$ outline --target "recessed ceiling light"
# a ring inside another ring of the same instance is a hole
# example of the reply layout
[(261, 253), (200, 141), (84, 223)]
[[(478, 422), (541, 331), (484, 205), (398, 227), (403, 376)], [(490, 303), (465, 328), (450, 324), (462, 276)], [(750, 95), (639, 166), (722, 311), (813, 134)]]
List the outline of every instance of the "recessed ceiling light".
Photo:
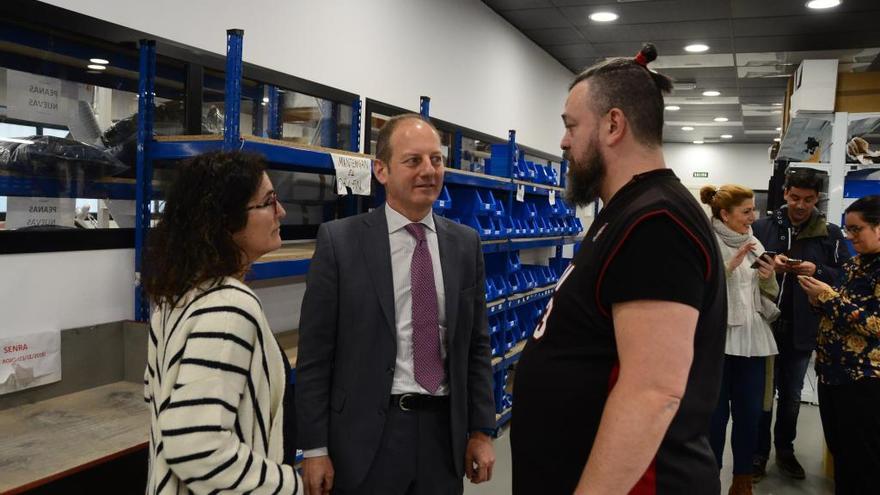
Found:
[(674, 105), (669, 105), (665, 107), (665, 110), (672, 111), (676, 111), (680, 110), (680, 106)]
[(709, 46), (704, 44), (697, 43), (695, 44), (688, 45), (684, 48), (687, 52), (696, 53), (706, 52), (709, 48)]
[(729, 134), (724, 134), (720, 136), (723, 139), (732, 139), (733, 137), (733, 135)]
[(773, 141), (776, 142), (780, 142), (781, 140), (781, 139), (777, 137), (778, 138), (774, 138)]
[(262, 101), (265, 103), (268, 103), (269, 101), (269, 97), (263, 97)]
[(806, 7), (813, 9), (825, 9), (835, 7), (841, 4), (841, 0), (813, 0), (806, 3)]
[(719, 91), (715, 90), (706, 90), (708, 91), (703, 91), (702, 94), (704, 96), (712, 97), (716, 96), (720, 96), (721, 94)]
[(105, 70), (106, 68), (104, 65), (90, 64), (86, 66), (88, 67), (87, 68), (92, 70), (99, 71)]
[(693, 131), (694, 129), (694, 127), (690, 126), (685, 126), (681, 127), (681, 130), (686, 131)]
[(99, 58), (93, 58), (89, 59), (89, 61), (94, 64), (98, 64), (107, 65), (109, 64), (109, 61), (105, 59)]
[(619, 16), (615, 13), (609, 12), (595, 12), (588, 17), (595, 22), (611, 22), (617, 20)]
[(782, 127), (778, 127), (777, 126), (776, 131), (782, 131)]
[(697, 140), (693, 141), (693, 144), (704, 144), (704, 141), (700, 140)]
[(717, 117), (713, 119), (716, 122), (728, 122), (729, 119), (725, 117)]

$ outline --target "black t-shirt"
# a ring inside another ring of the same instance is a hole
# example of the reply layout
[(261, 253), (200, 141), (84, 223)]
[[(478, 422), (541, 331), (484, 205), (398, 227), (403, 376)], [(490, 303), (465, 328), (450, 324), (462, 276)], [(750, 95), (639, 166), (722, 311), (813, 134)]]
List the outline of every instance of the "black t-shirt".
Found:
[(614, 387), (619, 366), (611, 308), (616, 303), (639, 300), (677, 301), (700, 310), (694, 341), (694, 356), (684, 397), (652, 464), (632, 493), (715, 495), (720, 491), (718, 469), (708, 441), (708, 423), (716, 404), (720, 385), (726, 326), (726, 292), (722, 261), (715, 238), (705, 213), (670, 170), (660, 170), (637, 176), (616, 194), (591, 225), (572, 264), (563, 275), (539, 325), (527, 343), (516, 370), (511, 438), (514, 468), (514, 493), (572, 493), (588, 459), (610, 389)]
[(603, 281), (600, 293), (604, 304), (610, 306), (616, 303), (639, 300), (657, 300), (679, 302), (700, 309), (703, 303), (706, 266), (699, 248), (694, 242), (676, 223), (666, 216), (656, 216), (643, 221), (635, 227), (612, 260)]

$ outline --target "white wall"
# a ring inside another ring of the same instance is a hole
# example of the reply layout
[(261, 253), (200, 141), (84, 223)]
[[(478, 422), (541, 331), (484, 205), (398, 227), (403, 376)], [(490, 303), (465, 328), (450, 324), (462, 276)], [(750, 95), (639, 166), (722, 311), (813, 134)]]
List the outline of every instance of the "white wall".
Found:
[(134, 264), (134, 249), (122, 250), (108, 250), (4, 255), (0, 256), (0, 338), (46, 331), (60, 330), (133, 318), (134, 286), (133, 268)]
[[(769, 146), (762, 144), (705, 144), (701, 145), (672, 143), (667, 143), (663, 146), (666, 165), (674, 170), (684, 185), (690, 188), (697, 188), (708, 185), (738, 184), (753, 189), (766, 190), (772, 171), (772, 167), (767, 150)], [(708, 178), (693, 178), (693, 172), (708, 172)]]
[[(509, 129), (517, 129), (519, 143), (555, 153), (562, 127), (559, 115), (572, 74), (478, 0), (310, 0), (237, 2), (154, 0), (146, 10), (143, 3), (132, 0), (51, 0), (47, 3), (225, 55), (225, 31), (228, 27), (245, 29), (244, 56), (245, 61), (402, 107), (417, 109), (420, 95), (430, 95), (432, 116), (504, 138)], [(133, 250), (0, 256), (0, 336), (68, 328), (128, 319), (133, 317)], [(280, 331), (297, 327), (303, 284), (258, 288), (273, 329)]]
[(228, 27), (245, 29), (243, 56), (246, 61), (416, 111), (420, 95), (430, 95), (432, 116), (504, 138), (509, 128), (517, 130), (520, 143), (550, 152), (557, 151), (562, 128), (559, 116), (573, 74), (478, 0), (253, 0), (246, 2), (199, 0), (154, 0), (147, 6), (138, 0), (48, 0), (49, 3), (209, 51), (225, 54), (225, 31)]

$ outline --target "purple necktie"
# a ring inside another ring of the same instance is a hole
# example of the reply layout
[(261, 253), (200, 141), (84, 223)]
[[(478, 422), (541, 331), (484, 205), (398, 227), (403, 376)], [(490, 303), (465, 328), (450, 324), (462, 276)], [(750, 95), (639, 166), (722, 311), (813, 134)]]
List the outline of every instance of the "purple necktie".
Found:
[(419, 223), (412, 223), (404, 227), (417, 241), (411, 263), (412, 328), (414, 374), (416, 382), (430, 392), (435, 393), (444, 379), (445, 372), (441, 358), (438, 316), (438, 302), (431, 257), (426, 238), (423, 225)]

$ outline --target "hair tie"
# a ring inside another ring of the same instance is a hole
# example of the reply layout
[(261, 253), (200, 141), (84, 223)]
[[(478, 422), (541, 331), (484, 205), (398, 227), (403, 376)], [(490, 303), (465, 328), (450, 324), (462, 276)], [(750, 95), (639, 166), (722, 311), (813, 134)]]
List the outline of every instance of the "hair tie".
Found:
[(636, 63), (647, 69), (648, 64), (653, 61), (657, 58), (657, 51), (655, 46), (650, 43), (646, 43), (634, 58), (635, 63)]

